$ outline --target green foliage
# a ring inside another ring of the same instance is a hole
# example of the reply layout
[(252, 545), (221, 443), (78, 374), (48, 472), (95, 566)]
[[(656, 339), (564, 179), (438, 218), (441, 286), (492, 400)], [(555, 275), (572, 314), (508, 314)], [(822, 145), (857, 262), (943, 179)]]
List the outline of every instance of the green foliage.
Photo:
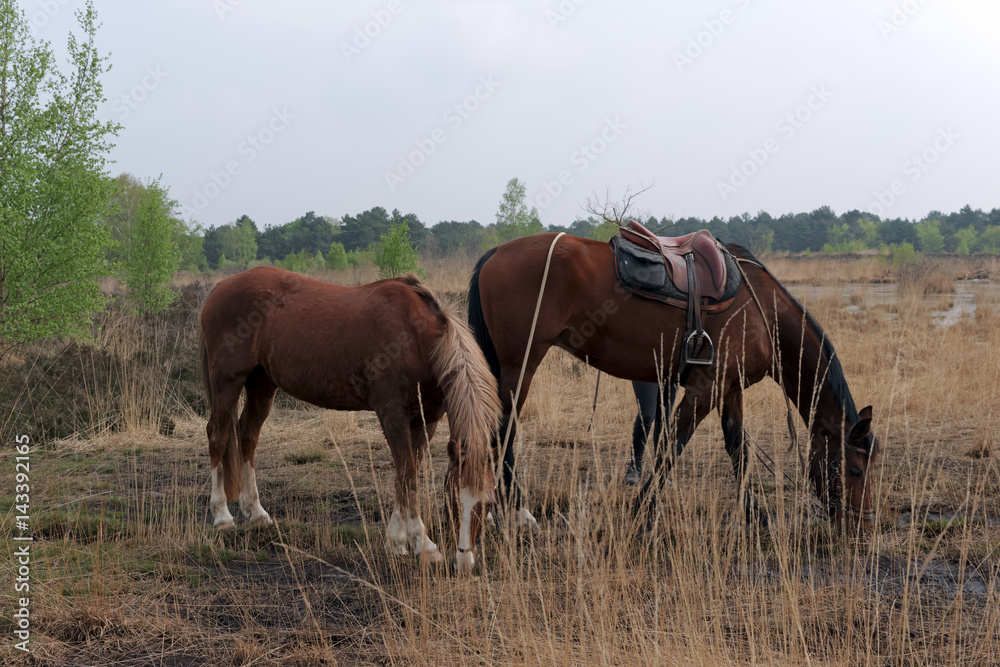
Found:
[(189, 228), (181, 219), (174, 219), (174, 226), (172, 234), (173, 241), (177, 247), (180, 255), (179, 269), (189, 271), (193, 273), (205, 273), (209, 267), (204, 251), (204, 244), (203, 229), (198, 223)]
[(916, 225), (916, 233), (919, 240), (920, 250), (927, 252), (942, 252), (945, 248), (945, 241), (941, 231), (941, 224), (939, 220), (927, 220)]
[(325, 263), (320, 252), (318, 256), (303, 248), (298, 252), (287, 255), (283, 260), (279, 260), (275, 262), (275, 266), (299, 273), (306, 273), (323, 267)]
[(232, 269), (246, 269), (257, 256), (257, 244), (258, 230), (253, 220), (244, 214), (232, 224), (210, 228), (205, 232), (204, 250), (209, 265), (219, 269), (224, 269), (223, 258), (225, 258), (225, 268)]
[(868, 249), (864, 242), (859, 239), (846, 241), (833, 245), (829, 243), (824, 244), (822, 248), (822, 252), (827, 255), (848, 253), (861, 253)]
[(92, 315), (103, 307), (105, 299), (96, 279), (110, 270), (105, 249), (110, 242), (108, 228), (100, 223), (105, 217), (113, 187), (107, 173), (107, 157), (121, 126), (98, 118), (98, 110), (106, 103), (100, 78), (110, 67), (95, 47), (97, 19), (92, 2), (76, 13), (81, 36), (69, 35), (68, 51), (69, 73), (58, 69), (50, 45), (30, 38), (26, 17), (12, 0), (0, 0), (0, 202), (0, 337), (14, 343), (60, 336), (88, 336)]
[(338, 235), (336, 240), (340, 241), (348, 251), (365, 249), (378, 242), (385, 233), (393, 226), (403, 225), (407, 228), (410, 241), (418, 247), (422, 247), (428, 237), (428, 231), (414, 213), (402, 214), (397, 210), (393, 210), (391, 216), (381, 207), (374, 207), (355, 216), (345, 215)]
[(989, 225), (982, 233), (979, 238), (979, 250), (983, 252), (992, 253), (1000, 253), (1000, 225)]
[(334, 241), (330, 245), (328, 253), (325, 260), (325, 267), (329, 270), (345, 270), (350, 267), (346, 251), (342, 243)]
[(874, 248), (878, 247), (878, 223), (866, 218), (862, 218), (858, 220), (857, 225), (861, 233), (861, 240), (866, 248)]
[(419, 255), (410, 243), (408, 229), (405, 224), (398, 224), (393, 226), (382, 236), (380, 242), (374, 247), (374, 260), (379, 269), (379, 279), (400, 276), (410, 272), (415, 273), (422, 278), (427, 277), (424, 271), (419, 265)]
[(390, 227), (390, 222), (388, 214), (384, 208), (378, 206), (361, 213), (356, 216), (345, 215), (338, 239), (348, 251), (364, 249), (377, 242), (380, 238)]
[(496, 231), (498, 243), (503, 243), (520, 237), (543, 232), (543, 227), (539, 219), (537, 208), (533, 207), (529, 209), (526, 202), (526, 188), (516, 177), (508, 182), (496, 215)]
[(310, 211), (301, 217), (287, 224), (269, 227), (258, 236), (258, 257), (268, 257), (278, 260), (305, 249), (314, 254), (327, 250), (340, 230), (339, 222), (334, 218), (316, 215), (314, 211)]
[(143, 186), (132, 179), (129, 187), (139, 186), (135, 194), (134, 209), (127, 212), (127, 217), (116, 216), (125, 223), (119, 231), (122, 237), (119, 249), (120, 275), (127, 289), (126, 298), (129, 306), (137, 312), (147, 314), (161, 311), (170, 305), (176, 297), (176, 292), (169, 287), (169, 281), (179, 266), (180, 254), (172, 238), (177, 222), (172, 216), (177, 207), (176, 201), (170, 199), (166, 191), (156, 179)]
[(870, 248), (877, 247), (877, 230), (875, 222), (862, 218), (852, 222), (845, 222), (831, 225), (827, 231), (827, 242), (822, 247), (822, 252), (826, 254), (853, 253), (860, 253)]
[(954, 235), (957, 243), (955, 252), (961, 254), (969, 254), (976, 245), (978, 234), (973, 226), (956, 231)]
[(891, 264), (897, 269), (906, 269), (917, 265), (917, 255), (913, 245), (907, 242), (899, 244), (894, 244), (889, 247), (889, 256)]
[(347, 258), (349, 266), (353, 268), (361, 268), (374, 265), (375, 261), (373, 250), (375, 246), (363, 250), (359, 249), (352, 250), (347, 252)]
[(591, 233), (591, 238), (601, 241), (607, 242), (618, 233), (618, 225), (615, 221), (605, 220), (594, 228)]
[(452, 255), (464, 255), (472, 253), (478, 254), (484, 234), (484, 229), (481, 224), (474, 220), (467, 223), (454, 221), (442, 221), (432, 227), (430, 232), (435, 242), (436, 253), (447, 256)]

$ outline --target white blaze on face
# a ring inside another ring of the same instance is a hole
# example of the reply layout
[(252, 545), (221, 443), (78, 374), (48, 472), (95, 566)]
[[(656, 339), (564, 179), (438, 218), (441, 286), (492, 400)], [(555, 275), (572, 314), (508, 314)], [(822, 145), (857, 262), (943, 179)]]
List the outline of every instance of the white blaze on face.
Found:
[(477, 504), (481, 501), (472, 494), (467, 488), (463, 487), (460, 494), (461, 512), (461, 522), (459, 531), (458, 548), (456, 555), (456, 567), (459, 572), (468, 572), (472, 570), (475, 562), (471, 537), (471, 516)]

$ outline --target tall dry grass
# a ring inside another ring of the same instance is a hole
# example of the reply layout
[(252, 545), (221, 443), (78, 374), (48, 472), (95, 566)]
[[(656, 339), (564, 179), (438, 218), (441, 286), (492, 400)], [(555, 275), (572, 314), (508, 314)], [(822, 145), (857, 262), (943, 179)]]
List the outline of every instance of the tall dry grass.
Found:
[[(537, 375), (520, 422), (519, 474), (542, 531), (524, 535), (505, 523), (479, 543), (477, 574), (466, 579), (384, 551), (383, 534), (392, 501), (392, 461), (376, 421), (370, 413), (329, 413), (284, 401), (264, 427), (257, 460), (262, 502), (277, 520), (276, 526), (215, 534), (208, 511), (208, 468), (203, 417), (158, 393), (152, 367), (163, 362), (126, 320), (107, 327), (108, 345), (120, 345), (126, 410), (125, 428), (37, 444), (32, 464), (34, 545), (32, 664), (421, 664), (1000, 665), (1000, 476), (994, 436), (1000, 387), (1000, 289), (979, 292), (975, 314), (946, 329), (934, 325), (924, 292), (904, 292), (890, 305), (857, 287), (846, 296), (817, 296), (807, 303), (834, 342), (858, 405), (875, 404), (875, 427), (883, 452), (875, 467), (878, 528), (866, 537), (834, 535), (807, 493), (784, 489), (781, 471), (803, 486), (795, 452), (788, 452), (784, 400), (770, 381), (746, 390), (746, 429), (778, 463), (777, 479), (754, 462), (750, 484), (775, 521), (766, 533), (744, 525), (716, 413), (707, 418), (670, 475), (649, 533), (631, 516), (635, 489), (621, 485), (636, 407), (628, 383), (603, 376), (590, 430), (596, 372), (558, 350), (550, 352)], [(441, 428), (425, 460), (420, 497), (425, 521), (447, 554), (453, 550), (441, 510), (446, 428)], [(0, 490), (5, 520), (0, 568), (11, 564), (10, 486)], [(441, 292), (463, 292), (465, 265), (428, 281)], [(177, 423), (169, 437), (152, 426), (164, 412)], [(7, 642), (0, 649), (4, 664), (23, 659)], [(3, 608), (12, 609), (13, 591), (7, 587)]]

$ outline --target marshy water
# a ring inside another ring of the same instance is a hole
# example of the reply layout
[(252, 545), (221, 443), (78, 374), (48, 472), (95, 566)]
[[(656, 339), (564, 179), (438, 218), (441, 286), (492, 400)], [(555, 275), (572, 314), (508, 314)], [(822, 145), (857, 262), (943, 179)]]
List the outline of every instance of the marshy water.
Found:
[[(1000, 298), (1000, 283), (986, 279), (954, 280), (951, 293), (941, 294), (925, 294), (921, 299), (921, 303), (930, 310), (934, 324), (944, 327), (950, 327), (961, 321), (963, 317), (974, 317), (980, 295), (992, 295)], [(839, 295), (843, 303), (842, 311), (863, 314), (868, 307), (893, 305), (900, 302), (896, 283), (881, 284), (789, 285), (790, 292), (806, 304), (833, 296)], [(885, 312), (884, 317), (890, 321), (899, 316), (894, 312)], [(942, 302), (949, 302), (948, 307), (941, 309)]]

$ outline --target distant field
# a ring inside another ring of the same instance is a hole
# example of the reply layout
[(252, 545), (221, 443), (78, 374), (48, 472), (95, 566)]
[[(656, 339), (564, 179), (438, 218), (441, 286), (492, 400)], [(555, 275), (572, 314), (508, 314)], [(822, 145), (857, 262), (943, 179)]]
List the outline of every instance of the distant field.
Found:
[[(28, 661), (13, 646), (15, 500), (13, 451), (8, 448), (0, 496), (3, 521), (1, 663), (46, 665), (595, 664), (1000, 665), (1000, 335), (1000, 264), (993, 258), (947, 259), (897, 271), (877, 258), (765, 259), (830, 334), (858, 405), (874, 404), (874, 429), (884, 448), (876, 466), (878, 527), (866, 540), (834, 536), (807, 494), (790, 490), (755, 463), (752, 482), (774, 520), (769, 532), (747, 529), (737, 508), (735, 483), (715, 412), (706, 419), (672, 473), (651, 534), (642, 535), (630, 515), (635, 488), (622, 486), (636, 406), (628, 382), (604, 376), (590, 432), (596, 372), (557, 349), (544, 360), (521, 418), (518, 471), (541, 533), (486, 532), (474, 577), (465, 578), (385, 552), (384, 528), (392, 500), (393, 462), (373, 414), (317, 410), (281, 395), (262, 433), (256, 461), (261, 500), (277, 525), (218, 533), (211, 527), (205, 409), (196, 357), (197, 312), (215, 279), (184, 278), (184, 296), (170, 312), (147, 321), (110, 311), (104, 318), (98, 346), (40, 346), (16, 353), (0, 371), (0, 414), (4, 444), (23, 432), (31, 435), (31, 655)], [(792, 478), (799, 479), (797, 452), (789, 451), (784, 402), (775, 384), (767, 380), (745, 394), (746, 429)], [(423, 516), (444, 554), (454, 553), (444, 524), (442, 495), (447, 429), (441, 427), (423, 469)], [(430, 286), (462, 303), (474, 260), (432, 262), (426, 266)], [(978, 277), (971, 304), (949, 327), (935, 315), (955, 307), (954, 280)], [(374, 280), (373, 270), (319, 276), (346, 285)]]

